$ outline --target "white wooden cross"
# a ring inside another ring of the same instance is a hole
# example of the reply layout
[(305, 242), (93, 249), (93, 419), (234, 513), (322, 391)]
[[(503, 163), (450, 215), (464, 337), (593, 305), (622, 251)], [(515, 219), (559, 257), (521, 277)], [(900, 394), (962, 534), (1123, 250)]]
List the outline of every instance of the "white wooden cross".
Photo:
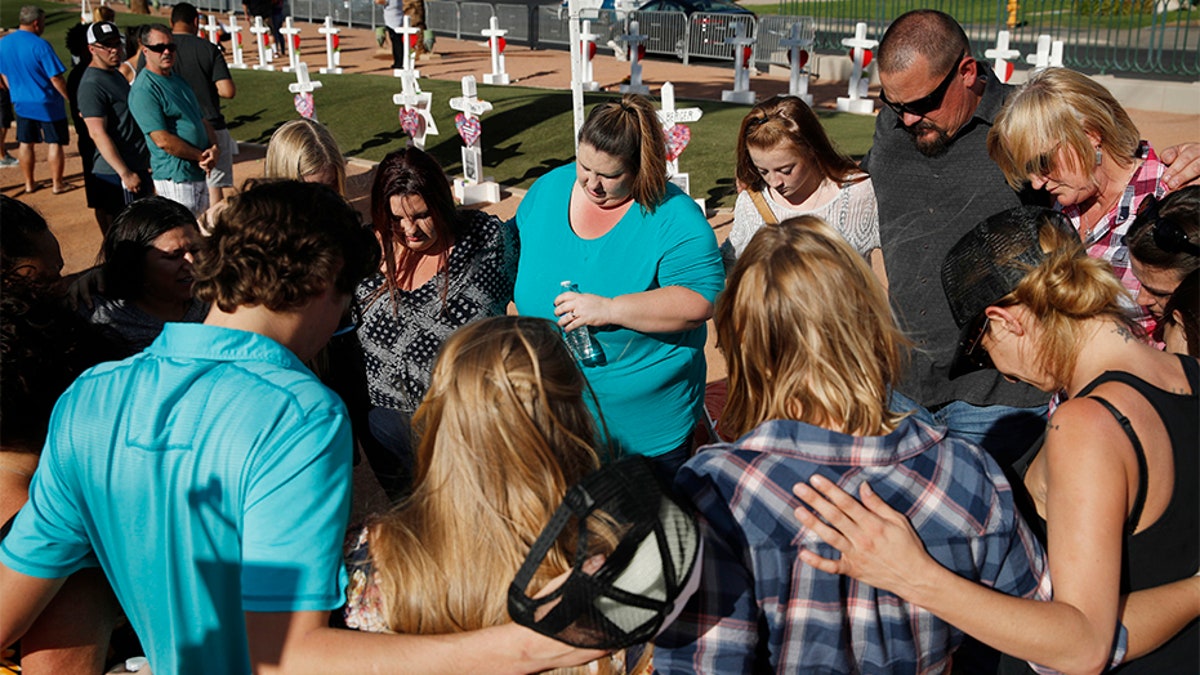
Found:
[(503, 52), (504, 38), (508, 30), (499, 28), (498, 18), (493, 15), (490, 19), (489, 28), (482, 30), (481, 34), (488, 39), (489, 44), (492, 72), (483, 75), (484, 83), (494, 85), (509, 85), (509, 75), (505, 70), (505, 57)]
[(401, 27), (394, 29), (394, 32), (399, 35), (402, 42), (402, 48), (403, 68), (393, 70), (393, 75), (398, 78), (401, 77), (401, 70), (408, 70), (414, 74), (414, 77), (420, 77), (419, 73), (415, 67), (415, 53), (412, 47), (411, 37), (419, 35), (422, 31), (420, 28), (412, 26), (409, 16), (404, 15)]
[(638, 21), (630, 21), (629, 26), (629, 32), (619, 37), (618, 41), (625, 45), (630, 59), (630, 84), (622, 84), (619, 88), (620, 93), (636, 93), (644, 95), (649, 95), (649, 87), (642, 83), (641, 44), (647, 40), (648, 36), (640, 34)]
[(749, 62), (756, 39), (745, 35), (745, 26), (742, 22), (734, 23), (735, 37), (725, 39), (723, 43), (733, 46), (735, 54), (734, 89), (721, 91), (722, 101), (753, 105), (756, 100), (756, 95), (749, 87), (750, 77)]
[[(307, 63), (299, 60), (295, 70), (297, 81), (288, 85), (288, 90), (294, 94), (310, 94), (317, 89), (322, 88), (322, 82), (310, 80)], [(315, 105), (310, 119), (317, 120)]]
[(269, 62), (271, 58), (270, 50), (266, 48), (263, 41), (263, 37), (270, 32), (270, 28), (264, 25), (261, 16), (256, 16), (253, 27), (250, 28), (250, 32), (255, 35), (254, 40), (257, 46), (258, 54), (258, 64), (252, 67), (256, 70), (266, 70), (271, 71), (275, 70), (274, 66)]
[[(656, 113), (664, 131), (668, 145), (667, 177), (686, 193), (690, 194), (689, 174), (679, 172), (678, 157), (690, 139), (690, 129), (682, 123), (698, 121), (704, 112), (699, 108), (676, 108), (674, 86), (669, 80), (661, 86), (661, 108)], [(696, 200), (703, 211), (704, 208), (703, 200)]]
[(1020, 58), (1020, 51), (1009, 48), (1011, 33), (1005, 29), (998, 32), (996, 47), (991, 49), (987, 49), (984, 54), (986, 58), (994, 59), (993, 69), (1000, 81), (1005, 84), (1010, 80), (1014, 70), (1012, 60)]
[(327, 63), (325, 67), (320, 68), (319, 72), (323, 74), (340, 74), (344, 70), (338, 66), (339, 54), (335, 47), (335, 40), (337, 40), (340, 30), (333, 25), (332, 17), (326, 16), (324, 22), (320, 28), (318, 28), (318, 33), (325, 36), (325, 47)]
[(81, 0), (81, 23), (88, 24), (93, 23), (93, 12), (91, 8), (89, 0)]
[(289, 64), (281, 69), (285, 72), (294, 72), (297, 68), (297, 64), (299, 63), (300, 55), (296, 45), (296, 37), (302, 32), (300, 28), (294, 27), (291, 15), (285, 19), (284, 27), (280, 28), (280, 33), (285, 36)]
[(1037, 43), (1036, 53), (1026, 56), (1026, 62), (1034, 66), (1033, 71), (1037, 72), (1048, 67), (1062, 67), (1063, 41), (1054, 41), (1050, 35), (1039, 35)]
[(230, 13), (229, 18), (230, 21), (228, 30), (233, 48), (233, 62), (228, 66), (237, 69), (243, 69), (247, 68), (244, 57), (241, 34), (243, 28), (237, 25), (237, 18), (235, 13)]
[(206, 24), (199, 26), (200, 30), (204, 32), (211, 44), (219, 46), (220, 38), (220, 27), (214, 14), (208, 14)]
[(500, 197), (499, 185), (489, 178), (482, 177), (481, 129), (479, 119), (481, 115), (492, 110), (492, 103), (478, 99), (476, 79), (469, 75), (462, 78), (462, 96), (450, 99), (449, 105), (452, 109), (460, 111), (462, 119), (456, 118), (456, 124), (459, 128), (460, 137), (464, 135), (464, 129), (471, 129), (474, 136), (469, 144), (466, 137), (461, 153), (463, 169), (463, 179), (456, 178), (454, 184), (455, 195), (463, 205), (498, 202)]
[(860, 114), (872, 114), (874, 107), (874, 102), (866, 97), (870, 79), (864, 76), (864, 72), (870, 51), (878, 45), (878, 41), (866, 38), (867, 24), (863, 22), (857, 22), (854, 38), (844, 38), (841, 44), (851, 48), (851, 55), (853, 62), (853, 66), (848, 88), (848, 96), (837, 98), (837, 111)]
[(599, 90), (599, 84), (594, 79), (592, 57), (596, 48), (596, 41), (601, 35), (592, 33), (590, 20), (583, 20), (579, 38), (579, 42), (581, 53), (581, 82), (583, 90), (595, 92)]
[(800, 22), (792, 23), (789, 36), (780, 41), (780, 46), (788, 49), (790, 70), (789, 89), (789, 95), (798, 97), (811, 107), (813, 103), (813, 97), (809, 90), (809, 72), (806, 67), (809, 56), (808, 50), (814, 41), (810, 30), (802, 38)]
[(413, 111), (409, 113), (401, 112), (401, 115), (415, 114), (420, 123), (416, 133), (410, 135), (411, 143), (419, 149), (424, 150), (427, 135), (439, 135), (437, 126), (431, 111), (432, 105), (432, 94), (421, 90), (415, 76), (410, 72), (404, 71), (401, 76), (402, 90), (399, 94), (395, 94), (392, 98), (394, 104), (402, 107), (404, 111)]

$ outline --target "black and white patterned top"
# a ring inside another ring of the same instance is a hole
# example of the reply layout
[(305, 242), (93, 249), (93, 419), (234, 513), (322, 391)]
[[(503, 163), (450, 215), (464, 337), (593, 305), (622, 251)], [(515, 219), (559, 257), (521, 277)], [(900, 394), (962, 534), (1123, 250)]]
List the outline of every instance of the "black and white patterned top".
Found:
[[(374, 274), (359, 285), (355, 295), (362, 306), (362, 321), (356, 333), (362, 346), (371, 404), (413, 414), (428, 388), (435, 359), (442, 344), (456, 329), (479, 319), (504, 314), (512, 298), (518, 259), (518, 243), (516, 231), (511, 225), (483, 212), (467, 213), (470, 221), (451, 251), (447, 267), (414, 291), (396, 291), (394, 304), (384, 285), (383, 273)], [(449, 287), (443, 303), (442, 290), (448, 275)]]

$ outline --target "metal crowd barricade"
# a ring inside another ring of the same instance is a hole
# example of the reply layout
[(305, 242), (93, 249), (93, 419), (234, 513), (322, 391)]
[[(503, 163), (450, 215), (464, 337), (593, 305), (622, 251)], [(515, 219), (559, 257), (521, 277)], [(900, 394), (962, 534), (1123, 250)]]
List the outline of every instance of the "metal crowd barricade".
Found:
[(744, 36), (754, 38), (756, 27), (755, 18), (743, 15), (698, 12), (690, 15), (687, 33), (688, 56), (698, 56), (715, 59), (734, 60), (734, 47), (725, 43), (725, 39), (735, 37), (735, 25), (741, 23), (744, 27)]
[(459, 20), (459, 3), (449, 0), (425, 0), (426, 26), (436, 33), (452, 36), (457, 39), (461, 38), (461, 32)]
[[(788, 67), (788, 49), (779, 45), (781, 41), (790, 37), (793, 25), (799, 25), (799, 38), (815, 39), (815, 23), (812, 17), (800, 17), (768, 15), (758, 17), (756, 34), (755, 57), (756, 63), (765, 63)], [(810, 46), (807, 50), (811, 53), (814, 49)]]
[(567, 10), (557, 5), (542, 5), (535, 8), (535, 17), (538, 27), (538, 42), (542, 43), (565, 46), (569, 44), (569, 31)]
[(495, 10), (491, 4), (479, 2), (461, 2), (459, 8), (460, 36), (482, 37), (482, 31), (490, 27), (490, 19), (495, 15)]
[(495, 4), (495, 10), (500, 28), (507, 30), (506, 40), (529, 44), (531, 35), (531, 20), (529, 8), (525, 5), (511, 4)]
[(647, 53), (674, 55), (686, 64), (688, 60), (687, 42), (688, 18), (685, 13), (674, 11), (635, 11), (630, 13), (630, 19), (638, 21), (640, 33), (649, 37), (645, 43)]

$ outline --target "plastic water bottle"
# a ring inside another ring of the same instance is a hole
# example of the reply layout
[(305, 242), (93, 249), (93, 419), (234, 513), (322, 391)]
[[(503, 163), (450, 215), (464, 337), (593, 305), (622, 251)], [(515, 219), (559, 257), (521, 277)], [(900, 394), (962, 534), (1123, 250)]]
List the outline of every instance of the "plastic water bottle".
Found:
[[(591, 334), (588, 326), (585, 325), (570, 331), (564, 331), (564, 340), (577, 361), (586, 367), (594, 367), (604, 365), (606, 361), (602, 347)], [(580, 291), (577, 285), (566, 279), (560, 284), (563, 291), (579, 293)]]

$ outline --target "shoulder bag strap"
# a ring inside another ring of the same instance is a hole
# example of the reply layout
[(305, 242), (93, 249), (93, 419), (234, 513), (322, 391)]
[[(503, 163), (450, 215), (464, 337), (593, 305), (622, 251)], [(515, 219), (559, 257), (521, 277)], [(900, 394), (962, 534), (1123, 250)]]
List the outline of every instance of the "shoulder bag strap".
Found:
[(752, 200), (763, 220), (765, 225), (777, 225), (779, 221), (770, 209), (763, 192), (756, 190), (750, 190), (749, 192)]

